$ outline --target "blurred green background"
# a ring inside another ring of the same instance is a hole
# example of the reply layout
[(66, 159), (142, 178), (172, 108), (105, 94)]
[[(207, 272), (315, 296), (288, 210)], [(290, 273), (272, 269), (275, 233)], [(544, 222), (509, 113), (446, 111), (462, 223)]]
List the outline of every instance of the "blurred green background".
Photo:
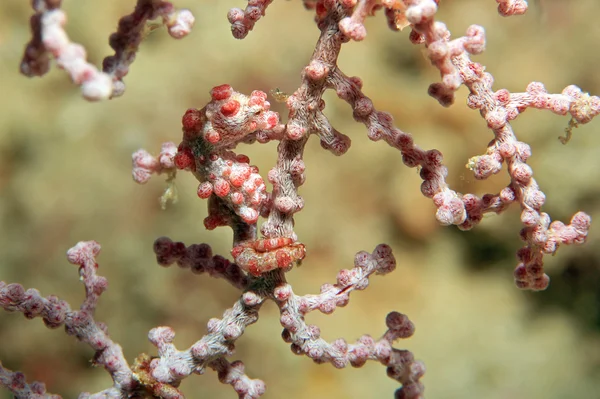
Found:
[[(158, 202), (165, 180), (155, 177), (145, 186), (134, 185), (130, 176), (130, 154), (141, 147), (156, 153), (163, 141), (180, 141), (180, 119), (187, 107), (204, 107), (211, 87), (227, 82), (240, 91), (281, 89), (293, 93), (319, 33), (300, 1), (276, 1), (246, 40), (233, 40), (226, 17), (229, 7), (244, 7), (245, 2), (177, 0), (176, 6), (191, 8), (197, 19), (193, 34), (178, 42), (161, 30), (153, 33), (143, 44), (126, 82), (128, 89), (122, 98), (96, 104), (86, 103), (64, 72), (54, 68), (45, 78), (28, 79), (17, 73), (21, 55), (29, 36), (28, 21), (31, 12), (26, 1), (3, 0), (0, 19), (0, 279), (38, 288), (43, 295), (56, 294), (77, 307), (84, 295), (75, 267), (66, 262), (64, 252), (78, 241), (95, 239), (101, 243), (100, 273), (109, 279), (109, 289), (101, 299), (96, 320), (107, 322), (112, 338), (121, 344), (129, 361), (142, 352), (156, 353), (146, 338), (148, 330), (161, 324), (174, 327), (179, 348), (188, 347), (205, 333), (207, 319), (220, 316), (239, 296), (227, 283), (175, 268), (157, 267), (151, 249), (154, 238), (164, 235), (187, 243), (208, 242), (218, 254), (228, 255), (232, 232), (223, 228), (207, 233), (202, 224), (207, 205), (195, 195), (197, 184), (189, 174), (178, 175), (179, 203), (161, 212)], [(307, 180), (301, 191), (307, 206), (296, 218), (296, 231), (309, 250), (302, 267), (288, 274), (297, 294), (316, 293), (323, 282), (334, 282), (338, 269), (352, 267), (354, 254), (385, 242), (392, 246), (400, 267), (389, 276), (373, 278), (367, 291), (354, 293), (349, 305), (329, 316), (310, 314), (308, 321), (319, 325), (325, 339), (384, 333), (384, 316), (393, 309), (407, 314), (416, 325), (415, 337), (396, 345), (410, 350), (428, 366), (424, 380), (427, 398), (546, 398), (600, 398), (600, 224), (593, 224), (586, 246), (562, 248), (545, 262), (552, 281), (548, 291), (533, 294), (515, 289), (512, 278), (520, 226), (518, 209), (487, 218), (471, 233), (437, 226), (432, 203), (420, 194), (418, 172), (403, 166), (398, 151), (367, 139), (365, 128), (352, 120), (350, 108), (329, 92), (325, 112), (336, 128), (352, 137), (353, 147), (339, 159), (322, 150), (314, 137), (306, 150)], [(471, 156), (483, 153), (492, 136), (479, 114), (465, 107), (466, 89), (460, 89), (455, 105), (445, 110), (425, 92), (440, 76), (422, 55), (422, 49), (409, 43), (406, 32), (389, 32), (382, 14), (368, 20), (366, 41), (344, 45), (339, 64), (346, 74), (360, 76), (376, 107), (393, 113), (398, 127), (412, 134), (419, 146), (443, 151), (454, 189), (461, 192), (494, 193), (509, 182), (505, 173), (477, 183), (464, 165)], [(559, 92), (570, 83), (600, 95), (599, 54), (598, 50), (600, 3), (594, 0), (532, 2), (528, 15), (506, 19), (498, 16), (493, 0), (443, 0), (438, 14), (457, 38), (473, 23), (486, 27), (488, 50), (477, 58), (495, 77), (495, 88), (521, 92), (530, 81), (543, 81), (549, 91)], [(238, 342), (234, 359), (244, 360), (248, 375), (266, 381), (268, 398), (390, 398), (397, 386), (378, 363), (342, 371), (293, 355), (281, 338), (276, 305), (266, 304), (259, 320)], [(547, 200), (544, 210), (564, 222), (580, 209), (600, 220), (600, 120), (579, 128), (566, 147), (557, 140), (569, 118), (530, 109), (513, 124), (518, 137), (532, 146), (531, 166)], [(111, 385), (108, 373), (90, 367), (91, 349), (58, 330), (50, 332), (39, 319), (29, 321), (17, 314), (0, 313), (0, 358), (7, 368), (25, 371), (29, 381), (43, 379), (49, 391), (70, 398), (82, 391), (96, 392)], [(65, 1), (70, 38), (85, 45), (96, 66), (110, 51), (106, 40), (120, 17), (131, 11), (134, 1)], [(232, 398), (237, 395), (211, 372), (184, 380), (182, 388), (189, 398)], [(276, 143), (240, 148), (265, 174), (276, 160)], [(283, 105), (272, 105), (286, 119)]]

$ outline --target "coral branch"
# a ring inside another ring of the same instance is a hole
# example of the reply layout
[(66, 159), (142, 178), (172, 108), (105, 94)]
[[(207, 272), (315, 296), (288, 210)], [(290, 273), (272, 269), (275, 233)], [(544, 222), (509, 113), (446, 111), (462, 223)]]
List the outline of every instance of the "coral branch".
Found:
[(395, 269), (396, 261), (388, 245), (380, 245), (370, 254), (362, 251), (355, 256), (355, 267), (350, 270), (342, 270), (339, 274), (335, 285), (325, 284), (321, 289), (321, 294), (300, 296), (294, 294), (289, 284), (282, 283), (274, 290), (274, 297), (280, 308), (280, 320), (284, 329), (282, 335), (285, 342), (290, 343), (292, 351), (296, 354), (305, 354), (317, 363), (330, 363), (337, 368), (343, 368), (349, 364), (355, 367), (361, 367), (369, 360), (376, 360), (386, 366), (388, 375), (403, 385), (396, 393), (396, 397), (416, 399), (422, 398), (423, 386), (419, 381), (425, 371), (423, 363), (414, 360), (413, 356), (409, 351), (394, 349), (391, 344), (397, 339), (410, 337), (414, 332), (414, 326), (406, 316), (396, 312), (389, 313), (385, 321), (389, 329), (380, 340), (374, 340), (370, 335), (364, 335), (351, 345), (341, 338), (331, 343), (320, 338), (320, 330), (316, 325), (307, 325), (304, 319), (305, 314), (317, 308), (324, 313), (332, 313), (337, 306), (345, 306), (349, 300), (349, 293), (356, 289), (361, 290), (367, 287), (369, 276), (374, 273), (387, 274)]
[[(214, 318), (208, 321), (208, 333), (188, 349), (184, 351), (177, 350), (173, 343), (175, 332), (169, 327), (158, 327), (151, 330), (149, 334), (150, 341), (158, 348), (159, 358), (152, 359), (148, 366), (148, 374), (155, 383), (166, 384), (176, 387), (182, 379), (193, 373), (202, 374), (207, 366), (223, 371), (223, 363), (218, 360), (232, 354), (234, 350), (234, 343), (243, 333), (246, 327), (258, 321), (258, 312), (265, 298), (252, 291), (246, 291), (233, 307), (224, 312), (222, 320)], [(236, 391), (248, 381), (248, 392), (258, 392), (260, 383), (243, 380), (239, 374), (234, 373), (227, 377), (225, 383), (230, 383), (234, 377), (238, 377), (237, 385), (233, 384)], [(247, 399), (252, 398), (256, 396), (248, 396)]]
[(166, 237), (159, 237), (154, 244), (154, 251), (156, 255), (158, 264), (162, 266), (168, 266), (174, 263), (183, 268), (190, 268), (192, 272), (197, 274), (206, 273), (212, 277), (219, 278), (223, 278), (240, 290), (244, 290), (248, 284), (248, 280), (246, 275), (239, 266), (218, 255), (213, 256), (211, 247), (207, 244), (194, 244), (187, 247), (181, 242), (174, 242)]
[[(425, 151), (414, 145), (412, 137), (393, 126), (391, 115), (375, 110), (370, 99), (361, 92), (362, 82), (357, 78), (349, 78), (337, 69), (330, 75), (329, 82), (339, 96), (352, 106), (354, 119), (367, 125), (371, 140), (384, 139), (388, 144), (400, 150), (405, 164), (410, 167), (421, 167), (420, 175), (424, 179), (420, 189), (426, 197), (432, 198), (437, 208), (436, 217), (442, 225), (454, 224), (465, 230), (470, 229), (482, 220), (484, 214), (489, 212), (500, 213), (514, 202), (519, 202), (522, 209), (521, 220), (527, 229), (535, 229), (536, 234), (521, 233), (527, 243), (527, 251), (536, 251), (536, 256), (530, 255), (524, 269), (519, 267), (515, 274), (518, 287), (540, 290), (547, 286), (548, 278), (543, 272), (542, 256), (546, 245), (556, 247), (549, 243), (547, 233), (550, 217), (540, 210), (546, 198), (533, 178), (533, 170), (525, 163), (531, 155), (530, 146), (517, 140), (509, 121), (514, 119), (528, 107), (547, 109), (562, 116), (570, 113), (575, 123), (587, 123), (600, 113), (600, 98), (584, 93), (576, 86), (569, 86), (559, 95), (548, 94), (541, 83), (531, 83), (524, 94), (512, 94), (505, 90), (494, 92), (492, 88), (493, 78), (483, 66), (470, 60), (469, 54), (478, 54), (483, 51), (485, 44), (484, 29), (474, 25), (468, 28), (466, 37), (450, 40), (450, 33), (444, 24), (433, 20), (437, 8), (434, 0), (414, 0), (407, 6), (406, 15), (413, 28), (410, 39), (416, 43), (424, 43), (427, 48), (429, 58), (442, 74), (442, 83), (431, 85), (429, 93), (443, 105), (448, 106), (454, 101), (454, 93), (462, 83), (470, 89), (468, 107), (478, 109), (495, 136), (484, 155), (471, 158), (467, 165), (478, 179), (485, 179), (499, 172), (504, 161), (512, 182), (498, 194), (487, 194), (480, 198), (472, 194), (463, 195), (450, 189), (445, 181), (448, 171), (442, 164), (442, 154), (436, 150)], [(589, 216), (578, 213), (576, 227), (578, 239), (557, 240), (560, 244), (583, 243), (589, 226)]]
[(358, 253), (355, 257), (355, 268), (348, 270), (341, 270), (337, 276), (337, 283), (333, 285), (329, 284), (324, 284), (321, 288), (321, 293), (317, 295), (307, 295), (297, 298), (298, 302), (298, 309), (302, 314), (306, 314), (316, 309), (326, 314), (332, 313), (337, 306), (344, 306), (348, 303), (350, 293), (355, 290), (362, 290), (368, 287), (369, 281), (369, 277), (374, 273), (384, 275), (394, 270), (396, 266), (396, 262), (389, 246), (382, 244), (375, 248), (374, 252), (370, 254), (364, 251)]
[(45, 384), (40, 382), (34, 382), (30, 384), (26, 383), (24, 374), (19, 372), (13, 372), (3, 367), (0, 361), (0, 386), (7, 388), (14, 396), (15, 399), (61, 399), (60, 395), (47, 394)]
[(269, 173), (269, 180), (273, 185), (273, 204), (268, 221), (260, 227), (262, 234), (268, 238), (287, 237), (296, 240), (296, 235), (293, 231), (293, 215), (304, 207), (304, 200), (297, 194), (298, 187), (303, 184), (305, 179), (304, 172), (303, 152), (310, 133), (319, 135), (322, 147), (337, 155), (345, 153), (350, 146), (350, 139), (333, 128), (322, 112), (325, 106), (322, 96), (327, 86), (327, 77), (337, 69), (337, 59), (343, 42), (348, 40), (338, 27), (339, 22), (351, 12), (352, 4), (344, 4), (336, 2), (327, 2), (322, 5), (324, 9), (317, 6), (317, 22), (321, 33), (310, 61), (302, 73), (302, 83), (298, 90), (286, 99), (289, 112), (285, 135), (278, 148), (278, 157), (277, 164)]
[(243, 362), (237, 361), (230, 363), (224, 358), (219, 358), (209, 363), (209, 367), (218, 372), (219, 381), (224, 384), (228, 384), (232, 386), (238, 395), (240, 399), (254, 399), (258, 398), (264, 394), (266, 389), (265, 384), (262, 380), (256, 379), (251, 379), (245, 374), (245, 370)]
[[(95, 258), (101, 248), (95, 241), (80, 242), (66, 253), (69, 262), (79, 266), (79, 273), (86, 290), (86, 297), (79, 310), (72, 310), (68, 304), (54, 296), (43, 298), (36, 289), (24, 290), (20, 284), (8, 284), (0, 281), (0, 306), (8, 311), (20, 311), (28, 318), (41, 317), (48, 328), (57, 328), (64, 324), (67, 334), (75, 336), (78, 340), (87, 344), (96, 351), (93, 363), (103, 366), (110, 374), (114, 382), (114, 386), (104, 391), (105, 397), (118, 397), (122, 394), (133, 392), (138, 387), (120, 346), (109, 338), (106, 326), (102, 323), (96, 322), (93, 317), (99, 296), (107, 287), (107, 280), (95, 273), (98, 267)], [(99, 397), (95, 395), (82, 394), (81, 398)], [(10, 389), (10, 385), (3, 385)]]
[(368, 15), (373, 15), (375, 7), (379, 1), (377, 0), (352, 0), (357, 4), (354, 9), (351, 16), (341, 19), (339, 23), (339, 30), (345, 35), (356, 41), (362, 41), (366, 36), (366, 29), (364, 25), (364, 21)]
[(33, 0), (32, 3), (35, 13), (31, 20), (31, 26), (33, 37), (26, 47), (20, 71), (27, 76), (42, 76), (49, 71), (49, 54), (55, 58), (59, 67), (68, 73), (75, 84), (80, 85), (84, 98), (91, 101), (102, 100), (121, 95), (125, 88), (122, 78), (128, 73), (129, 65), (133, 62), (140, 43), (147, 33), (146, 21), (161, 17), (173, 38), (186, 37), (194, 23), (194, 18), (189, 10), (175, 10), (171, 3), (158, 0), (138, 0), (134, 12), (120, 20), (117, 32), (111, 35), (109, 43), (115, 51), (115, 55), (105, 58), (102, 71), (86, 61), (86, 51), (84, 47), (70, 40), (64, 28), (68, 17), (60, 8), (61, 0)]
[(113, 82), (112, 96), (121, 96), (126, 88), (122, 80), (129, 70), (129, 66), (134, 60), (140, 44), (147, 34), (147, 22), (154, 19), (161, 18), (169, 33), (172, 37), (177, 39), (182, 38), (189, 34), (194, 24), (194, 18), (190, 11), (185, 9), (178, 10), (169, 2), (158, 0), (138, 0), (133, 12), (119, 20), (117, 31), (110, 36), (109, 43), (115, 54), (104, 59), (103, 64), (103, 72), (109, 75)]
[(257, 21), (265, 14), (267, 7), (271, 4), (273, 0), (248, 0), (248, 6), (243, 10), (239, 8), (232, 8), (228, 13), (227, 17), (231, 25), (231, 29), (233, 36), (237, 39), (242, 39), (246, 37), (249, 32), (253, 29)]

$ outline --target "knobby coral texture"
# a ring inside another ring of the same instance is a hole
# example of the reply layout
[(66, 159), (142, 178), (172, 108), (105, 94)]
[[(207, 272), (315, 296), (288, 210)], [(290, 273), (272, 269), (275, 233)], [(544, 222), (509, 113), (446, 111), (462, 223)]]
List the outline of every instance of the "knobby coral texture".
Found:
[[(290, 96), (277, 92), (276, 99), (284, 100), (289, 112), (285, 122), (272, 110), (266, 93), (256, 90), (246, 95), (223, 83), (210, 89), (210, 101), (202, 108), (190, 108), (182, 115), (182, 141), (165, 143), (157, 156), (143, 149), (133, 153), (133, 180), (145, 184), (154, 173), (167, 175), (167, 187), (160, 203), (164, 206), (178, 198), (173, 182), (178, 172), (191, 172), (198, 181), (197, 196), (208, 201), (208, 215), (203, 223), (208, 231), (224, 225), (233, 229), (232, 261), (213, 253), (209, 244), (185, 244), (162, 236), (153, 243), (157, 261), (162, 266), (176, 265), (223, 279), (242, 292), (238, 301), (219, 318), (208, 320), (207, 333), (185, 350), (174, 346), (174, 329), (164, 326), (153, 328), (148, 336), (158, 353), (139, 355), (131, 365), (126, 359), (120, 346), (109, 337), (107, 326), (93, 318), (100, 296), (107, 287), (107, 280), (97, 274), (100, 245), (94, 241), (79, 242), (67, 252), (69, 262), (79, 267), (80, 280), (85, 284), (86, 297), (78, 311), (56, 296), (42, 297), (38, 290), (0, 282), (0, 304), (5, 310), (22, 312), (27, 318), (41, 317), (48, 328), (65, 327), (66, 332), (95, 350), (93, 364), (106, 368), (114, 384), (101, 392), (80, 394), (80, 398), (158, 397), (183, 398), (179, 383), (190, 375), (204, 373), (207, 367), (217, 371), (220, 382), (231, 385), (240, 398), (257, 398), (265, 394), (265, 382), (246, 375), (242, 361), (230, 361), (237, 340), (257, 319), (264, 301), (273, 300), (279, 308), (283, 340), (291, 345), (292, 352), (338, 368), (363, 366), (370, 359), (387, 367), (387, 375), (401, 384), (395, 398), (422, 398), (424, 365), (408, 351), (392, 347), (395, 340), (411, 337), (415, 328), (406, 315), (390, 311), (385, 320), (387, 329), (379, 339), (365, 334), (353, 343), (342, 339), (329, 342), (321, 338), (319, 326), (307, 324), (305, 316), (316, 309), (327, 315), (348, 304), (351, 291), (366, 289), (373, 274), (384, 275), (394, 271), (397, 263), (388, 244), (380, 244), (372, 252), (358, 251), (352, 268), (339, 271), (336, 282), (322, 285), (319, 295), (297, 295), (285, 277), (301, 261), (311, 263), (304, 244), (294, 230), (294, 216), (306, 206), (298, 190), (306, 181), (303, 153), (311, 134), (317, 136), (322, 147), (338, 157), (350, 149), (351, 139), (334, 128), (324, 114), (324, 92), (330, 89), (351, 107), (354, 119), (365, 126), (370, 140), (382, 141), (400, 152), (404, 165), (420, 170), (422, 195), (434, 201), (438, 223), (468, 230), (476, 226), (487, 213), (501, 213), (513, 203), (521, 208), (523, 246), (517, 253), (519, 261), (513, 275), (518, 288), (543, 291), (550, 281), (543, 268), (544, 255), (555, 253), (560, 245), (584, 243), (592, 218), (580, 211), (567, 224), (552, 220), (542, 209), (545, 199), (526, 160), (531, 156), (530, 146), (517, 139), (510, 122), (530, 107), (570, 116), (570, 128), (590, 122), (600, 111), (600, 99), (570, 85), (559, 94), (548, 93), (541, 82), (531, 82), (521, 94), (493, 88), (493, 76), (470, 57), (485, 50), (485, 30), (472, 24), (463, 36), (453, 38), (444, 23), (436, 20), (437, 8), (446, 6), (445, 0), (303, 0), (304, 7), (312, 13), (320, 34), (312, 55), (301, 73), (301, 84)], [(479, 111), (493, 135), (485, 154), (470, 158), (467, 165), (477, 179), (485, 179), (506, 169), (511, 182), (499, 192), (480, 196), (456, 192), (446, 181), (448, 173), (439, 150), (423, 150), (414, 143), (413, 137), (396, 126), (390, 114), (378, 109), (362, 90), (362, 79), (346, 75), (336, 64), (343, 44), (366, 39), (365, 19), (371, 16), (383, 17), (394, 32), (409, 28), (408, 40), (421, 48), (441, 76), (440, 82), (431, 84), (428, 93), (446, 108), (454, 103), (456, 91), (463, 85), (468, 89), (467, 107)], [(59, 0), (33, 0), (32, 38), (25, 50), (20, 72), (31, 77), (47, 73), (52, 57), (80, 88), (86, 100), (103, 100), (123, 95), (124, 81), (142, 40), (160, 21), (174, 38), (186, 37), (195, 22), (191, 12), (164, 1), (138, 0), (133, 12), (121, 19), (109, 42), (115, 54), (105, 58), (101, 70), (87, 61), (84, 47), (71, 41), (65, 31), (66, 17)], [(234, 38), (244, 39), (265, 14), (272, 0), (249, 0), (246, 9), (232, 8), (227, 16)], [(28, 383), (23, 373), (11, 371), (0, 365), (0, 383), (18, 398), (59, 397), (48, 393), (41, 382)], [(234, 152), (239, 144), (264, 143), (278, 141), (276, 165), (264, 177), (246, 155)], [(526, 13), (526, 0), (496, 0), (499, 13), (505, 17)], [(267, 220), (258, 228), (259, 217)]]

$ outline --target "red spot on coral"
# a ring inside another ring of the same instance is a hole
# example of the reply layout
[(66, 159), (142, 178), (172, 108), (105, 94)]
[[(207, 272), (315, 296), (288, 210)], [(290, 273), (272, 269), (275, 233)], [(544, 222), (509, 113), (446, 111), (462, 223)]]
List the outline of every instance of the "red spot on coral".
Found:
[(247, 185), (243, 185), (243, 187), (244, 191), (248, 194), (251, 194), (255, 192), (256, 188), (257, 187), (253, 185), (255, 184), (245, 184)]
[(238, 257), (243, 251), (245, 247), (241, 246), (235, 246), (231, 251), (231, 253), (234, 259)]
[(185, 113), (182, 118), (183, 129), (188, 132), (200, 130), (199, 129), (201, 122), (201, 113), (197, 109), (189, 108)]
[(267, 129), (270, 129), (277, 125), (277, 124), (279, 120), (277, 113), (274, 113), (270, 115), (267, 120), (267, 125), (268, 123)]
[(221, 106), (221, 113), (226, 117), (236, 115), (240, 108), (240, 103), (236, 100), (230, 100)]
[(502, 90), (498, 90), (495, 94), (496, 99), (501, 103), (504, 104), (508, 103), (508, 102), (510, 98), (510, 93), (509, 91), (505, 89), (500, 89)]
[(276, 257), (277, 265), (279, 268), (283, 268), (288, 266), (291, 262), (292, 260), (291, 258), (285, 250), (278, 250), (276, 253)]
[(202, 182), (198, 187), (197, 194), (199, 198), (205, 199), (209, 198), (212, 195), (213, 191), (213, 186), (208, 182)]
[[(248, 167), (240, 170), (239, 168), (233, 171), (232, 172), (229, 177), (231, 184), (235, 187), (241, 187), (243, 184), (245, 180), (247, 180), (250, 174), (250, 168)], [(247, 172), (246, 174), (246, 170), (247, 168)]]
[(248, 104), (251, 106), (261, 106), (261, 107), (265, 105), (265, 101), (267, 97), (266, 93), (265, 93), (261, 91), (253, 91), (250, 96), (250, 99)]
[(218, 179), (214, 184), (214, 191), (217, 196), (222, 197), (226, 196), (230, 191), (230, 188), (229, 183), (222, 179)]
[(213, 88), (210, 92), (212, 99), (216, 101), (223, 100), (229, 98), (233, 92), (233, 90), (230, 85), (226, 84), (222, 84), (224, 85), (217, 86)]
[(238, 192), (234, 192), (233, 194), (232, 192), (231, 199), (232, 203), (236, 205), (240, 205), (243, 202), (244, 198), (242, 193)]
[(212, 144), (215, 144), (220, 141), (221, 138), (218, 132), (214, 130), (210, 129), (205, 135), (205, 137), (208, 142)]
[[(261, 275), (263, 271), (259, 266), (258, 261), (255, 259), (250, 259), (247, 264), (248, 272), (254, 276), (259, 276)], [(268, 270), (263, 270), (266, 271)]]
[(195, 171), (196, 167), (195, 166), (195, 160), (191, 150), (188, 148), (183, 148), (178, 151), (174, 158), (174, 162), (177, 168), (181, 170), (189, 169), (190, 170)]
[(241, 163), (249, 163), (249, 161), (250, 161), (248, 156), (242, 154), (238, 154), (236, 157), (236, 161), (237, 161)]
[(248, 166), (244, 167), (243, 167), (241, 172), (244, 179), (245, 180), (247, 180), (250, 176), (252, 172), (251, 173), (251, 168)]
[(228, 225), (227, 220), (226, 218), (219, 216), (214, 215), (210, 215), (204, 219), (204, 225), (207, 230), (212, 230), (220, 226), (224, 226)]
[(319, 2), (316, 6), (316, 13), (318, 18), (321, 18), (325, 16), (327, 12), (327, 10), (323, 4), (324, 3)]

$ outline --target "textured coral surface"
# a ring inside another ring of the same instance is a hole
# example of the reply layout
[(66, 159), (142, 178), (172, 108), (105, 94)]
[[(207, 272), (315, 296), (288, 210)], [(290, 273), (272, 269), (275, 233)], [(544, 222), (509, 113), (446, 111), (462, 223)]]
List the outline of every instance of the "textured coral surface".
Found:
[[(228, 254), (232, 246), (229, 229), (204, 230), (205, 206), (196, 194), (197, 181), (183, 173), (178, 177), (179, 203), (162, 211), (157, 200), (165, 186), (160, 177), (141, 187), (130, 182), (130, 154), (139, 148), (158, 149), (162, 142), (181, 139), (181, 114), (190, 107), (204, 107), (211, 88), (226, 81), (241, 92), (293, 91), (299, 84), (299, 74), (313, 50), (319, 32), (299, 2), (275, 2), (244, 41), (233, 40), (227, 20), (228, 2), (180, 1), (176, 4), (196, 11), (196, 30), (183, 41), (173, 41), (162, 32), (152, 34), (145, 40), (127, 78), (128, 92), (117, 100), (95, 104), (86, 103), (64, 73), (54, 69), (43, 80), (22, 78), (17, 67), (28, 32), (29, 7), (25, 2), (7, 2), (0, 17), (0, 221), (0, 278), (58, 295), (74, 304), (81, 302), (82, 290), (63, 254), (75, 241), (93, 239), (102, 243), (101, 270), (110, 283), (98, 306), (97, 319), (106, 322), (130, 361), (140, 352), (153, 352), (146, 333), (157, 325), (171, 325), (177, 330), (176, 345), (187, 346), (204, 334), (208, 318), (219, 316), (239, 295), (225, 282), (157, 266), (151, 247), (156, 237), (169, 236), (184, 242), (209, 242), (215, 253)], [(307, 320), (319, 324), (324, 339), (357, 338), (364, 333), (381, 334), (384, 316), (394, 308), (408, 315), (417, 327), (414, 337), (401, 343), (428, 366), (424, 380), (427, 398), (593, 398), (600, 389), (600, 339), (596, 288), (588, 290), (573, 275), (597, 279), (600, 268), (600, 224), (592, 225), (586, 246), (561, 249), (559, 256), (545, 258), (552, 281), (547, 291), (533, 294), (516, 290), (512, 277), (518, 243), (519, 212), (487, 217), (473, 231), (458, 233), (455, 227), (438, 227), (432, 202), (421, 195), (419, 174), (405, 167), (397, 151), (367, 139), (364, 126), (353, 122), (349, 107), (328, 92), (325, 113), (339, 130), (352, 137), (354, 147), (337, 159), (311, 138), (305, 156), (307, 183), (299, 189), (307, 205), (297, 218), (295, 230), (307, 248), (306, 264), (287, 275), (297, 293), (317, 292), (322, 282), (333, 281), (338, 270), (352, 265), (354, 254), (386, 241), (395, 253), (399, 268), (391, 275), (373, 280), (368, 290), (354, 294), (351, 305), (330, 316), (310, 315)], [(421, 147), (441, 149), (455, 189), (483, 194), (506, 186), (505, 174), (480, 183), (464, 165), (471, 156), (484, 152), (491, 135), (478, 113), (466, 107), (466, 89), (459, 90), (453, 107), (443, 108), (427, 94), (427, 87), (440, 76), (417, 47), (410, 44), (405, 33), (389, 32), (380, 17), (367, 20), (368, 35), (363, 42), (345, 44), (339, 62), (347, 74), (360, 76), (365, 83), (363, 89), (377, 108), (392, 113), (401, 129), (411, 132)], [(597, 52), (599, 3), (594, 1), (533, 0), (527, 15), (507, 19), (498, 16), (493, 1), (455, 0), (440, 8), (439, 16), (457, 35), (475, 22), (486, 27), (487, 51), (473, 58), (495, 75), (496, 87), (521, 92), (531, 80), (542, 81), (550, 92), (560, 92), (567, 84), (576, 84), (593, 94), (600, 93)], [(324, 398), (387, 397), (398, 387), (374, 364), (361, 369), (337, 370), (293, 355), (281, 339), (278, 309), (270, 303), (262, 309), (260, 322), (248, 329), (239, 342), (235, 358), (243, 359), (248, 373), (267, 381), (267, 398)], [(514, 123), (520, 138), (532, 146), (529, 162), (548, 199), (544, 208), (563, 221), (580, 209), (599, 220), (600, 166), (595, 148), (600, 148), (600, 127), (595, 123), (577, 128), (566, 147), (557, 140), (568, 123), (568, 118), (530, 109)], [(39, 320), (29, 322), (19, 315), (0, 313), (0, 356), (7, 367), (24, 371), (29, 380), (45, 380), (48, 390), (70, 398), (82, 391), (98, 391), (111, 384), (108, 374), (90, 367), (91, 350), (60, 331), (48, 331)], [(129, 2), (92, 3), (65, 1), (69, 34), (88, 48), (90, 60), (97, 65), (109, 50), (107, 38), (119, 17), (131, 11)], [(191, 397), (232, 398), (235, 394), (211, 375), (186, 379), (180, 388)], [(262, 172), (275, 164), (275, 143), (242, 148)], [(535, 305), (562, 303), (560, 294), (569, 299), (570, 307)], [(271, 109), (286, 115), (285, 107), (271, 99)], [(576, 282), (566, 287), (559, 282), (566, 277)]]

